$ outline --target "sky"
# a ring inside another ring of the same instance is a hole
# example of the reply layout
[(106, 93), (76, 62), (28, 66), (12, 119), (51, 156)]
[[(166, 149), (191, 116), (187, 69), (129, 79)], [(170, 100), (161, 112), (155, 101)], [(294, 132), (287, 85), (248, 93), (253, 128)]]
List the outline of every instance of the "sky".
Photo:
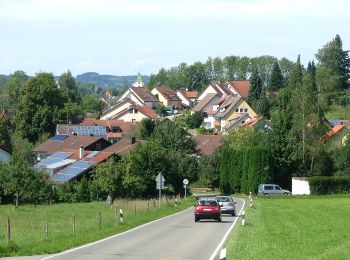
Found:
[(270, 55), (279, 58), (285, 57), (294, 61), (299, 53), (304, 64), (315, 58), (314, 53), (338, 34), (343, 41), (343, 50), (350, 50), (350, 1), (346, 0), (176, 0), (21, 0), (0, 0), (0, 74), (8, 75), (17, 70), (24, 70), (29, 76), (41, 72), (50, 72), (59, 75), (69, 70), (75, 75), (87, 72), (97, 72), (101, 74), (124, 75), (134, 75), (139, 72), (144, 75), (156, 74), (160, 68), (170, 68), (184, 62), (191, 64), (197, 61), (205, 62), (208, 57), (224, 57), (232, 55), (254, 57), (264, 55)]

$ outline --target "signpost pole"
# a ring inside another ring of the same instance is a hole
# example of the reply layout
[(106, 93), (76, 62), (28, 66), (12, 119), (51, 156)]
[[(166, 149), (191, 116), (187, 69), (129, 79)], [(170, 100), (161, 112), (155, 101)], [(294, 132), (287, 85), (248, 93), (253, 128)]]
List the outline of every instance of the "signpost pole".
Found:
[(162, 183), (162, 176), (160, 173), (159, 191), (159, 210), (161, 206), (161, 197)]

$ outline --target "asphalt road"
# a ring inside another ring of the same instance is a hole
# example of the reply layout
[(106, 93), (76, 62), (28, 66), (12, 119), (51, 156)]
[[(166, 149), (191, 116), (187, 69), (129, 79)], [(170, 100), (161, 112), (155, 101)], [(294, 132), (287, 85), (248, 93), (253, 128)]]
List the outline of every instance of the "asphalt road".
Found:
[[(237, 217), (232, 217), (227, 215), (223, 215), (222, 222), (218, 222), (211, 220), (202, 220), (198, 222), (194, 222), (194, 207), (173, 215), (150, 223), (118, 235), (57, 254), (40, 258), (43, 259), (62, 260), (85, 259), (177, 259), (219, 259), (220, 249), (229, 230), (232, 227)], [(237, 213), (241, 212), (243, 201), (238, 198), (236, 208)], [(239, 225), (240, 222), (236, 221)]]

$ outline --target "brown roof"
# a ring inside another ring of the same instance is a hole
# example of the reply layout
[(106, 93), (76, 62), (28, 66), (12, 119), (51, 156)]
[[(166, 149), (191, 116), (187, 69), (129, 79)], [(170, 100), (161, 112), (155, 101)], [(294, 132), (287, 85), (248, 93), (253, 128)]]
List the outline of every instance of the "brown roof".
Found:
[(102, 117), (106, 114), (107, 114), (114, 110), (118, 108), (122, 105), (126, 103), (131, 103), (129, 104), (133, 105), (136, 103), (129, 98), (125, 98), (125, 99), (119, 101), (114, 105), (109, 108), (105, 109), (107, 110), (102, 111), (101, 116)]
[(198, 91), (186, 91), (185, 94), (187, 98), (197, 98), (199, 94)]
[(89, 146), (101, 141), (102, 142), (106, 144), (110, 143), (109, 142), (103, 138), (95, 136), (68, 136), (64, 141), (60, 141), (48, 140), (34, 148), (33, 151), (36, 152), (44, 152), (50, 154), (52, 154), (57, 151), (62, 151), (60, 150), (66, 149), (79, 150), (80, 146), (88, 147)]
[(143, 102), (159, 102), (159, 100), (155, 97), (153, 95), (147, 88), (143, 87), (131, 87), (130, 90), (136, 94)]
[[(232, 109), (241, 99), (242, 98), (236, 95), (228, 95), (230, 96), (226, 96), (226, 98), (220, 106), (217, 111), (218, 111), (216, 115), (214, 116), (219, 117), (223, 117), (227, 115)], [(219, 111), (222, 109), (224, 109), (224, 111), (222, 112)]]
[(228, 82), (239, 94), (243, 99), (247, 99), (248, 97), (249, 92), (250, 88), (250, 81), (246, 80), (241, 80), (239, 81), (230, 81)]
[(211, 155), (214, 151), (220, 147), (224, 138), (222, 135), (196, 135), (198, 136), (194, 136), (194, 138), (197, 142), (198, 143), (196, 148), (204, 155)]
[(130, 143), (132, 142), (128, 139), (124, 139), (116, 143), (105, 149), (104, 148), (104, 152), (108, 152), (121, 156), (123, 156), (127, 154), (134, 149), (140, 144), (142, 144), (146, 141), (140, 140), (137, 141), (133, 144)]
[(87, 161), (98, 163), (99, 163), (113, 156), (113, 154), (114, 153), (110, 152), (101, 151), (91, 158), (87, 158), (88, 155), (94, 151), (86, 150), (84, 150), (84, 155), (81, 159), (80, 156), (80, 152), (79, 150), (65, 149), (61, 151), (69, 152), (74, 153), (67, 159), (71, 159)]
[(144, 106), (136, 105), (136, 108), (142, 113), (148, 117), (153, 119), (157, 118), (157, 113), (151, 108), (147, 106)]
[(202, 100), (198, 103), (196, 105), (192, 110), (192, 111), (197, 112), (203, 111), (201, 110), (216, 96), (218, 96), (214, 93), (210, 93), (206, 95), (203, 100)]
[(228, 86), (224, 86), (226, 85), (218, 82), (214, 82), (210, 84), (220, 96), (225, 94), (226, 95), (232, 94), (232, 92), (226, 87)]
[[(129, 133), (134, 127), (136, 123), (128, 122), (123, 121), (125, 120), (115, 119), (106, 119), (106, 120), (91, 118), (85, 118), (79, 123), (82, 125), (103, 125), (109, 128), (110, 132), (107, 133), (107, 137), (110, 138), (117, 138), (122, 137)], [(122, 132), (117, 133), (113, 133), (112, 131), (113, 127), (118, 127), (120, 128)]]
[(164, 86), (158, 86), (157, 88), (156, 86), (156, 90), (167, 100), (172, 101), (180, 101), (180, 99), (179, 99), (174, 91), (168, 87)]

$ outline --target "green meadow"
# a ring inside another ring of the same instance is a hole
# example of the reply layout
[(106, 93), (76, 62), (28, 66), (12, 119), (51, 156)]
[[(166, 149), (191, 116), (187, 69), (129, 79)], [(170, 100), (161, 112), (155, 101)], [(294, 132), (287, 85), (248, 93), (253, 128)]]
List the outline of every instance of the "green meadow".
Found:
[(343, 196), (299, 197), (255, 198), (253, 207), (249, 209), (249, 203), (246, 203), (246, 225), (242, 226), (239, 218), (237, 230), (233, 232), (227, 244), (227, 251), (228, 259), (350, 259), (350, 196)]
[[(105, 202), (101, 202), (43, 205), (36, 206), (32, 205), (24, 205), (15, 210), (13, 205), (0, 205), (0, 256), (29, 255), (44, 254), (58, 252), (90, 242), (98, 240), (130, 229), (137, 226), (183, 210), (193, 205), (193, 198), (185, 200), (180, 200), (176, 208), (173, 200), (166, 201), (164, 200), (160, 209), (158, 207), (158, 200), (152, 200), (148, 201), (140, 200), (122, 200), (116, 201), (111, 207), (107, 206)], [(7, 219), (10, 218), (11, 234), (10, 242), (7, 241)], [(120, 207), (123, 209), (124, 223), (120, 225), (119, 212)], [(74, 218), (75, 220), (75, 233), (73, 229)], [(46, 226), (48, 231), (46, 236)]]

